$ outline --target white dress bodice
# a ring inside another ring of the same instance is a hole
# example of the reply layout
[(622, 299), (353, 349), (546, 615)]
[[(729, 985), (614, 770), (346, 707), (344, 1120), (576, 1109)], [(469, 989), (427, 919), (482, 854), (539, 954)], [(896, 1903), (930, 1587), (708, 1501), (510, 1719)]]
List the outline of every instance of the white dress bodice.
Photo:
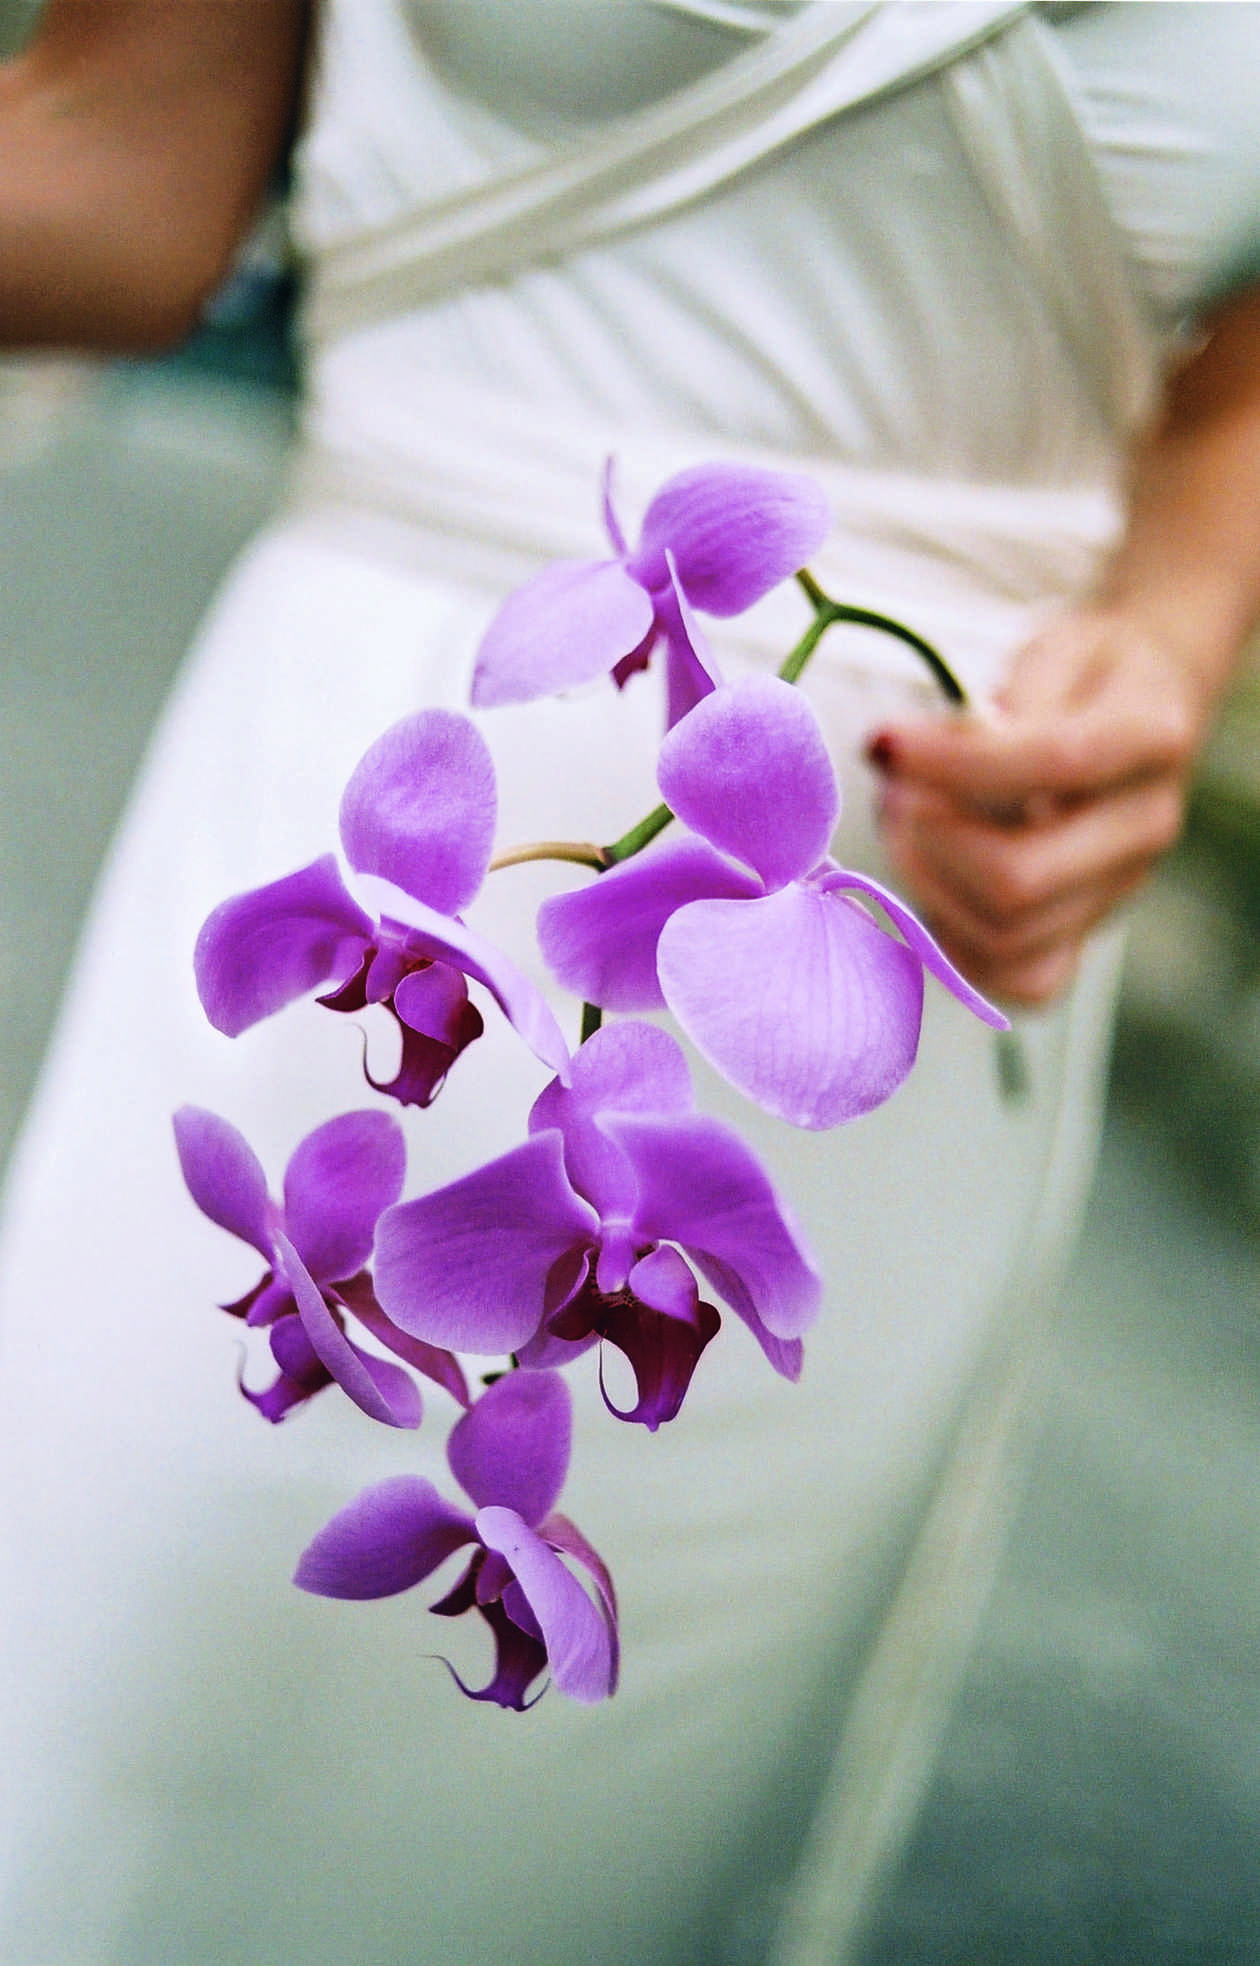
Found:
[[(807, 465), (824, 479), (838, 523), (819, 570), (855, 601), (897, 612), (912, 594), (922, 631), (943, 642), (975, 690), (990, 688), (1035, 611), (1082, 587), (1116, 522), (1112, 494), (1119, 444), (1148, 401), (1156, 352), (1052, 32), (1027, 9), (998, 4), (675, 8), (549, 4), (505, 18), (498, 7), (361, 1), (329, 10), (315, 113), (301, 156), (297, 232), (310, 259), (308, 488), (411, 515), (410, 553), (508, 585), (538, 558), (598, 548), (594, 475), (604, 454), (616, 454), (633, 501), (677, 465), (732, 449)], [(555, 72), (563, 22), (587, 91), (562, 115)], [(472, 90), (500, 36), (525, 109), (507, 117), (500, 70)], [(852, 660), (879, 668), (898, 659), (869, 640)]]

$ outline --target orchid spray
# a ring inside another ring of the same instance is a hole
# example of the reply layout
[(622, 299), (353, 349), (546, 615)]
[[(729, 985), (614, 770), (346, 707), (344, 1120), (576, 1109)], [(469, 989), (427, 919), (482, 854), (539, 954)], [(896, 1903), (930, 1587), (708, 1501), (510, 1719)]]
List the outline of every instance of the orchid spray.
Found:
[[(397, 1476), (363, 1492), (318, 1532), (298, 1563), (295, 1582), (315, 1594), (364, 1600), (411, 1589), (462, 1554), (463, 1568), (430, 1609), (444, 1618), (476, 1610), (495, 1642), (492, 1676), (467, 1696), (523, 1711), (550, 1680), (573, 1700), (596, 1703), (616, 1688), (617, 1602), (607, 1566), (557, 1506), (569, 1463), (573, 1412), (563, 1368), (595, 1351), (608, 1413), (653, 1432), (676, 1417), (727, 1308), (747, 1327), (774, 1372), (800, 1377), (804, 1335), (822, 1307), (823, 1281), (789, 1205), (734, 1129), (697, 1111), (687, 1063), (675, 1038), (640, 1014), (667, 1010), (701, 1055), (755, 1105), (804, 1129), (826, 1129), (873, 1109), (902, 1083), (915, 1059), (927, 972), (995, 1029), (1007, 1022), (959, 974), (912, 912), (881, 885), (829, 857), (841, 797), (816, 714), (793, 686), (829, 626), (854, 621), (898, 636), (926, 660), (951, 701), (963, 692), (936, 652), (900, 622), (831, 600), (803, 568), (829, 525), (822, 493), (806, 478), (718, 463), (680, 473), (654, 496), (632, 548), (604, 479), (610, 558), (550, 566), (505, 603), (485, 636), (472, 680), (474, 705), (518, 703), (609, 674), (618, 688), (662, 652), (667, 724), (656, 772), (660, 802), (616, 842), (542, 841), (494, 851), (497, 785), (488, 747), (471, 719), (444, 709), (423, 710), (385, 731), (355, 768), (340, 804), (340, 841), (360, 898), (350, 892), (333, 854), (220, 905), (204, 924), (194, 956), (197, 987), (210, 1023), (231, 1037), (310, 993), (337, 1013), (380, 1007), (397, 1023), (402, 1055), (394, 1077), (367, 1084), (402, 1107), (427, 1107), (485, 1024), (469, 988), (478, 988), (552, 1074), (510, 1152), (432, 1192), (403, 1200), (404, 1142), (398, 1121), (373, 1109), (333, 1117), (295, 1147), (277, 1203), (253, 1151), (226, 1119), (186, 1106), (174, 1122), (184, 1178), (202, 1213), (260, 1253), (264, 1276), (229, 1312), (268, 1337), (275, 1378), (242, 1394), (267, 1421), (283, 1421), (318, 1394), (343, 1395), (375, 1422), (410, 1429), (422, 1422), (421, 1379), (440, 1386), (461, 1411), (448, 1437), (447, 1463), (473, 1512), (418, 1476)], [(494, 869), (541, 857), (573, 865), (576, 885), (543, 904), (536, 929), (546, 968), (584, 1004), (573, 1054), (548, 1003), (514, 960), (465, 924), (462, 914)], [(696, 614), (734, 616), (794, 574), (813, 616), (779, 673), (724, 685)], [(616, 1404), (602, 1377), (605, 1347), (621, 1352), (635, 1381), (632, 1403)], [(491, 1361), (475, 1398), (460, 1353)]]

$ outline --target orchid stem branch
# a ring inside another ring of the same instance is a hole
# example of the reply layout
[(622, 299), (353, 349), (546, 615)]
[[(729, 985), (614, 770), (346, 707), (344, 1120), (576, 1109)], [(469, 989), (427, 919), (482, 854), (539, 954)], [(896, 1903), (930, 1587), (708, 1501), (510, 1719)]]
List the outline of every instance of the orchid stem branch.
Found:
[(490, 862), (488, 871), (496, 871), (506, 867), (534, 861), (563, 861), (587, 866), (601, 872), (608, 863), (605, 850), (593, 843), (565, 841), (539, 841), (506, 849), (495, 855)]
[(894, 636), (913, 650), (927, 666), (947, 700), (958, 707), (966, 707), (968, 700), (965, 689), (939, 651), (906, 625), (879, 612), (837, 602), (827, 595), (807, 569), (801, 569), (796, 576), (797, 582), (815, 610), (815, 619), (777, 672), (790, 683), (796, 682), (827, 629), (836, 623), (848, 623), (868, 627)]
[[(825, 593), (808, 569), (799, 570), (795, 578), (814, 609), (814, 618), (778, 671), (780, 678), (795, 685), (828, 628), (840, 622), (866, 626), (893, 635), (914, 650), (927, 665), (949, 702), (964, 707), (968, 701), (962, 685), (939, 652), (907, 626), (878, 612), (837, 602)], [(490, 864), (490, 871), (534, 860), (554, 860), (580, 864), (600, 873), (636, 855), (670, 824), (675, 815), (667, 804), (660, 804), (616, 841), (604, 847), (585, 842), (543, 841), (511, 848), (496, 855)], [(587, 1005), (583, 1014), (583, 1038), (599, 1027), (597, 1007)], [(596, 1019), (587, 1030), (588, 1013)]]
[(671, 808), (663, 802), (615, 842), (602, 849), (602, 865), (609, 868), (635, 855), (665, 829), (675, 816)]

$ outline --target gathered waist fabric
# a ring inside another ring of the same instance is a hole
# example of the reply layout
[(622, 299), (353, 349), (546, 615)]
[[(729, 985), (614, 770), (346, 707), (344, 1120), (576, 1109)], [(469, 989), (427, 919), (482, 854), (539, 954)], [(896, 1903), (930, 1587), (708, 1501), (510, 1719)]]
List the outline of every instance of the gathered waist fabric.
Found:
[[(605, 459), (613, 458), (617, 504), (631, 537), (654, 489), (674, 472), (717, 458), (808, 473), (829, 499), (834, 525), (811, 568), (833, 598), (897, 615), (942, 649), (971, 693), (982, 699), (999, 684), (1005, 662), (1038, 619), (1084, 591), (1118, 527), (1118, 502), (1107, 488), (1063, 490), (914, 476), (713, 440), (709, 434), (606, 427), (447, 378), (425, 385), (403, 357), (394, 373), (382, 353), (365, 362), (351, 349), (343, 368), (332, 357), (326, 391), (315, 394), (308, 411), (307, 440), (295, 475), (291, 509), (306, 520), (330, 519), (342, 541), (429, 576), (504, 595), (551, 559), (605, 557), (612, 551), (602, 527), (601, 478)], [(803, 626), (802, 599), (789, 584), (741, 619), (721, 624), (719, 640), (757, 661), (781, 658)], [(902, 645), (867, 631), (840, 631), (824, 643), (824, 657), (877, 677), (918, 676)]]

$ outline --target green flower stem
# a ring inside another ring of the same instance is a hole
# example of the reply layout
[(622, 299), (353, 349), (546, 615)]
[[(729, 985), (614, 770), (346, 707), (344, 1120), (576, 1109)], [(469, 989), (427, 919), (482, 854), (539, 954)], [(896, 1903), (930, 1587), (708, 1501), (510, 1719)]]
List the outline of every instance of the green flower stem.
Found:
[(585, 1001), (582, 1006), (580, 1033), (580, 1043), (583, 1044), (601, 1028), (603, 1012), (601, 1006)]
[(603, 867), (611, 867), (637, 854), (664, 830), (675, 816), (670, 806), (662, 803), (615, 842), (602, 849)]
[(807, 569), (801, 569), (795, 578), (815, 610), (815, 619), (778, 671), (780, 677), (792, 683), (796, 682), (828, 627), (841, 622), (864, 626), (892, 635), (910, 647), (928, 667), (947, 700), (958, 707), (966, 707), (968, 699), (962, 684), (938, 651), (910, 628), (894, 619), (877, 612), (836, 602), (827, 595)]
[[(893, 635), (913, 649), (928, 666), (948, 701), (960, 707), (968, 703), (964, 688), (936, 649), (907, 626), (878, 612), (836, 602), (827, 595), (807, 569), (802, 569), (795, 578), (814, 609), (813, 620), (777, 672), (781, 679), (796, 684), (827, 629), (840, 622), (866, 626)], [(491, 871), (533, 860), (558, 860), (584, 865), (599, 873), (638, 854), (670, 824), (675, 814), (662, 803), (614, 842), (602, 848), (591, 843), (559, 841), (538, 842), (507, 850), (491, 860)]]

